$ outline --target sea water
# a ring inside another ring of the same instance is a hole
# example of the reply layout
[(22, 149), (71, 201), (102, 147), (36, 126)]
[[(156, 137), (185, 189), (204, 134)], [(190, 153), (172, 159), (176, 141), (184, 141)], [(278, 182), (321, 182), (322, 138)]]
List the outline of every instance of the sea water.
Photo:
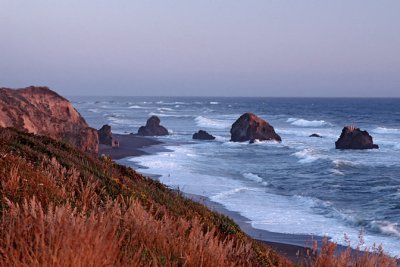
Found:
[[(357, 246), (359, 234), (363, 235), (362, 247), (382, 244), (385, 250), (392, 255), (400, 255), (400, 99), (280, 98), (215, 98), (165, 97), (70, 97), (74, 105), (92, 127), (99, 128), (104, 124), (110, 124), (114, 133), (136, 133), (151, 115), (157, 115), (162, 123), (171, 132), (169, 136), (159, 138), (169, 150), (165, 152), (128, 159), (136, 166), (142, 166), (138, 171), (151, 175), (159, 175), (159, 180), (170, 187), (189, 193), (205, 196), (233, 211), (238, 212), (250, 220), (253, 227), (281, 233), (327, 236), (333, 241), (346, 245), (349, 240), (353, 246)], [(282, 142), (230, 143), (230, 126), (244, 112), (253, 112), (270, 123), (282, 138)], [(380, 149), (376, 150), (335, 150), (335, 143), (345, 125), (353, 125), (369, 132)], [(192, 141), (192, 134), (200, 129), (205, 130), (217, 137), (214, 141)], [(314, 133), (319, 134), (322, 138), (308, 137)]]

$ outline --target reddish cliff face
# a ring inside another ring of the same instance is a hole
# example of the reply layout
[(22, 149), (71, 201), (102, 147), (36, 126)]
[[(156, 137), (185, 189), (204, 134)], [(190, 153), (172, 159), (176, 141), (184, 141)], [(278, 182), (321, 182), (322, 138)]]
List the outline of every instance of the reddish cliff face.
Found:
[(85, 121), (69, 101), (46, 87), (35, 87), (31, 86), (23, 89), (16, 89), (0, 88), (0, 127), (12, 127), (32, 133), (49, 136), (54, 139), (65, 141), (70, 143), (86, 152), (93, 153), (97, 153), (98, 149), (98, 136), (96, 130), (89, 127)]

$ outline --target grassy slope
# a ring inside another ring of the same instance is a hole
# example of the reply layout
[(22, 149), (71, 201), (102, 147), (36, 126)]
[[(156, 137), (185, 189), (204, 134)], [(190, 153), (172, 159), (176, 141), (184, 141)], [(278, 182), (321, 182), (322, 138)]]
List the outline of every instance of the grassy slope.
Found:
[[(140, 175), (130, 168), (116, 164), (107, 158), (99, 159), (91, 158), (64, 143), (55, 141), (45, 137), (24, 133), (11, 129), (0, 129), (0, 212), (2, 216), (0, 223), (0, 265), (10, 265), (19, 264), (43, 266), (60, 265), (83, 265), (87, 263), (105, 265), (153, 265), (157, 266), (206, 265), (290, 266), (286, 259), (282, 258), (269, 248), (245, 235), (232, 220), (225, 216), (208, 210), (205, 206), (182, 197), (179, 193), (170, 190), (160, 183)], [(90, 246), (82, 246), (89, 241)]]

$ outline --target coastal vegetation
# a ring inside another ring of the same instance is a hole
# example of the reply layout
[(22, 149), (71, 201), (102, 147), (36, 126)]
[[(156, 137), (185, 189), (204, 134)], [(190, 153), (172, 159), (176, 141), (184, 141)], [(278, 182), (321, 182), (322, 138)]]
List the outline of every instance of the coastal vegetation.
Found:
[(228, 217), (211, 211), (204, 206), (185, 198), (178, 192), (174, 192), (158, 182), (142, 176), (130, 168), (116, 164), (108, 156), (100, 159), (89, 156), (66, 143), (8, 128), (0, 130), (0, 175), (1, 179), (0, 196), (0, 266), (111, 266), (115, 265), (172, 266), (291, 266), (290, 262), (262, 243), (250, 238)]

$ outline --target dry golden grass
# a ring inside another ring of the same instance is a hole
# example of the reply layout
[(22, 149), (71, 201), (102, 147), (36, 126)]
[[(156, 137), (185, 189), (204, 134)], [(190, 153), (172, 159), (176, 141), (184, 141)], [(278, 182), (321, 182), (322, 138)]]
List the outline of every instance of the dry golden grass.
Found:
[(164, 265), (181, 266), (241, 266), (250, 265), (252, 256), (251, 245), (232, 240), (220, 241), (215, 229), (205, 231), (200, 221), (195, 219), (190, 222), (182, 218), (175, 220), (167, 215), (163, 211), (147, 212), (139, 202), (132, 199), (125, 202), (121, 199), (107, 201), (104, 207), (93, 210), (88, 215), (85, 210), (80, 211), (69, 204), (56, 207), (50, 206), (45, 210), (36, 199), (24, 200), (21, 205), (7, 201), (8, 209), (3, 213), (0, 223), (0, 266), (117, 266), (124, 265), (135, 266), (139, 265), (160, 266)]
[(296, 266), (319, 267), (393, 267), (400, 266), (400, 262), (397, 258), (391, 257), (384, 253), (382, 246), (374, 246), (371, 248), (367, 247), (363, 249), (361, 248), (364, 243), (362, 236), (360, 232), (359, 239), (359, 243), (355, 249), (351, 248), (349, 240), (347, 241), (348, 245), (347, 247), (339, 247), (337, 243), (329, 242), (327, 238), (323, 239), (322, 243), (319, 248), (317, 243), (314, 239), (312, 248), (306, 250), (306, 255), (299, 255)]
[[(321, 250), (319, 253), (314, 253), (310, 256), (308, 261), (307, 266), (324, 267), (336, 266), (341, 267), (350, 267), (348, 266), (357, 267), (394, 267), (399, 266), (396, 258), (388, 257), (384, 252), (382, 246), (375, 246), (375, 245), (371, 248), (367, 248), (361, 249), (362, 240), (362, 236), (360, 234), (360, 243), (355, 250), (351, 248), (349, 243), (347, 248), (340, 252), (337, 252), (337, 244), (330, 242), (325, 239), (323, 242)], [(314, 251), (317, 251), (315, 244)]]
[(253, 266), (290, 266), (289, 262), (271, 249), (245, 235), (232, 220), (227, 217), (209, 210), (204, 206), (184, 198), (179, 192), (174, 192), (157, 182), (142, 176), (129, 168), (115, 164), (109, 158), (95, 159), (87, 156), (63, 143), (9, 129), (0, 129), (0, 266)]

